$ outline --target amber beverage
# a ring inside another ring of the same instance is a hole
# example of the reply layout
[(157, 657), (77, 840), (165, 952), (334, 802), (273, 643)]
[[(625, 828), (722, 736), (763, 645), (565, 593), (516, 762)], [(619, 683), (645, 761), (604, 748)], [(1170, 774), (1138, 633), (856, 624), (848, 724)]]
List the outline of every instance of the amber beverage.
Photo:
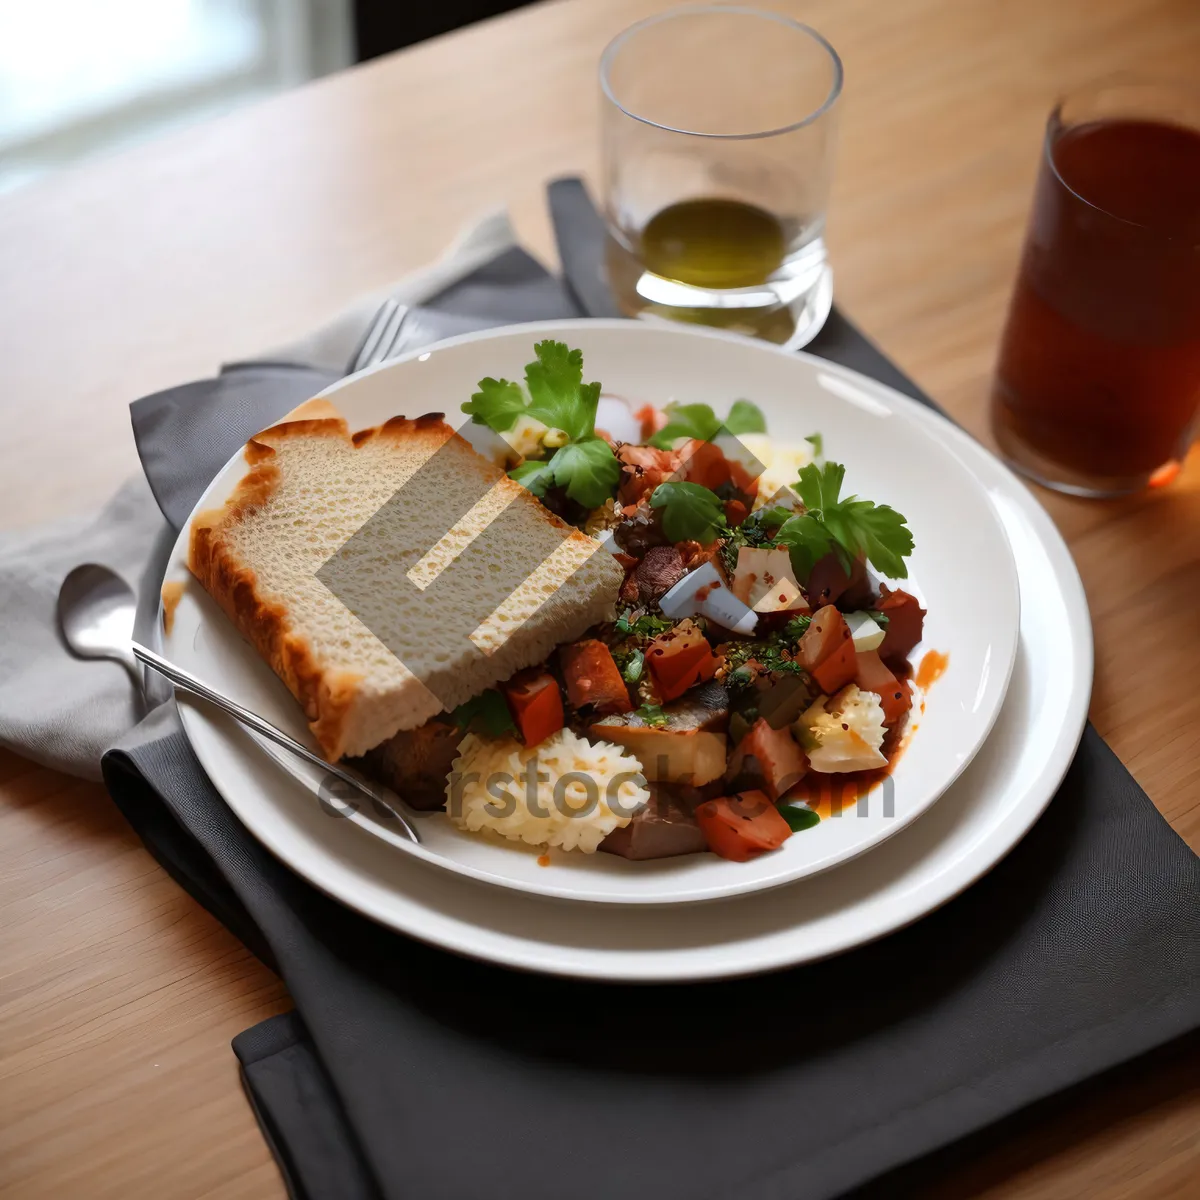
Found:
[(1060, 105), (1050, 117), (1030, 225), (1003, 338), (993, 396), (993, 428), (1002, 451), (1012, 465), (1043, 484), (1076, 494), (1099, 496), (1128, 493), (1170, 476), (1191, 442), (1200, 408), (1200, 96), (1146, 84), (1100, 90)]

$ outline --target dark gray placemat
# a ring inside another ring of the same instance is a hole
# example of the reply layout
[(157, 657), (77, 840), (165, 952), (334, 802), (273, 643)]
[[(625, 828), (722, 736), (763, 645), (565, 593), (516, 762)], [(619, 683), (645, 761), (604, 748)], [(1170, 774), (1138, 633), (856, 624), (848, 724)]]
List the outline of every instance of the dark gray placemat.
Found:
[[(174, 876), (282, 973), (297, 1011), (250, 1030), (234, 1042), (256, 1110), (297, 1195), (412, 1197), (726, 1197), (739, 1200), (829, 1197), (1200, 1025), (1200, 865), (1091, 728), (1050, 810), (1015, 851), (984, 881), (917, 925), (836, 960), (757, 979), (682, 987), (629, 988), (526, 976), (456, 958), (368, 923), (316, 892), (249, 838), (203, 775), (170, 707), (163, 707), (104, 758), (105, 778), (116, 801)], [(812, 349), (926, 399), (837, 314)], [(157, 470), (195, 442), (173, 441), (161, 402), (156, 426), (138, 436), (145, 460)], [(185, 396), (191, 437), (206, 405), (199, 385)]]

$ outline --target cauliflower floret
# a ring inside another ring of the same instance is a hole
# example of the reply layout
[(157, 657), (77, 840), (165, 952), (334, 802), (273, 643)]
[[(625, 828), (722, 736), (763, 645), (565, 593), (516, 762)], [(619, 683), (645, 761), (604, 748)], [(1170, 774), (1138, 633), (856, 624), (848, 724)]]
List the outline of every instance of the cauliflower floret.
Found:
[(542, 452), (542, 440), (547, 431), (547, 426), (537, 419), (527, 416), (519, 416), (511, 428), (502, 432), (500, 436), (509, 443), (516, 455), (522, 458), (538, 458)]
[(797, 739), (807, 752), (811, 769), (823, 773), (841, 773), (872, 769), (886, 765), (887, 760), (880, 750), (885, 734), (884, 723), (885, 715), (877, 695), (850, 684), (832, 697), (821, 697), (802, 713), (793, 726)]

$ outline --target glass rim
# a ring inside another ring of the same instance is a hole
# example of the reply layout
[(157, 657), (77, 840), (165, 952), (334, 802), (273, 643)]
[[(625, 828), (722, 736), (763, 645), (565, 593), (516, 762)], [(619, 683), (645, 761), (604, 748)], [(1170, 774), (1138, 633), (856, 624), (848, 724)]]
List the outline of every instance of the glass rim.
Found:
[(1194, 97), (1200, 102), (1200, 88), (1175, 79), (1156, 80), (1144, 77), (1120, 74), (1077, 89), (1069, 93), (1060, 94), (1047, 118), (1043, 142), (1043, 153), (1047, 164), (1056, 182), (1069, 194), (1089, 209), (1110, 220), (1152, 237), (1170, 241), (1183, 240), (1143, 222), (1120, 216), (1085, 196), (1064, 178), (1055, 159), (1054, 146), (1063, 133), (1086, 124), (1086, 121), (1068, 122), (1063, 120), (1064, 108), (1070, 103), (1086, 97), (1096, 97), (1108, 91), (1120, 89), (1144, 89), (1148, 91), (1174, 92)]
[[(679, 6), (643, 19), (627, 27), (610, 41), (601, 55), (599, 69), (601, 87), (606, 97), (618, 110), (631, 119), (648, 126), (683, 136), (728, 141), (763, 139), (796, 131), (810, 125), (831, 110), (841, 93), (844, 80), (844, 68), (840, 57), (830, 42), (817, 30), (784, 14), (737, 4), (698, 4)], [(611, 85), (610, 71), (617, 54), (631, 37), (649, 27), (684, 16), (697, 16), (706, 13), (722, 13), (766, 19), (806, 35), (826, 51), (833, 66), (833, 78), (828, 95), (818, 107), (797, 121), (767, 130), (738, 133), (713, 133), (667, 125), (634, 112), (618, 100)]]

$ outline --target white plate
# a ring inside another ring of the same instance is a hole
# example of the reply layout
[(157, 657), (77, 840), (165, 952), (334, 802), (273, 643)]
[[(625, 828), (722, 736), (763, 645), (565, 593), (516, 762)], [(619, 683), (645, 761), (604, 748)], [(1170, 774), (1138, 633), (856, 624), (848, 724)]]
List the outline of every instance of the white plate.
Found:
[[(763, 408), (772, 438), (795, 443), (820, 430), (828, 457), (848, 464), (843, 493), (859, 492), (904, 512), (917, 539), (908, 586), (928, 610), (923, 647), (949, 652), (949, 669), (928, 694), (926, 711), (888, 783), (875, 790), (853, 820), (827, 820), (750, 863), (736, 865), (706, 854), (636, 864), (613, 856), (552, 853), (549, 866), (539, 865), (537, 850), (461, 832), (441, 813), (420, 822), (423, 844), (416, 848), (368, 813), (353, 818), (402, 854), (508, 888), (567, 899), (638, 904), (709, 900), (778, 886), (842, 863), (898, 833), (937, 800), (981, 747), (1000, 710), (1016, 653), (1020, 605), (1015, 565), (1004, 529), (958, 440), (944, 437), (912, 402), (815, 358), (786, 353), (748, 340), (644, 323), (583, 321), (521, 326), (472, 334), (340, 382), (325, 393), (358, 429), (397, 414), (456, 409), (484, 375), (519, 377), (539, 337), (555, 336), (583, 349), (586, 377), (601, 379), (607, 391), (662, 405), (673, 397), (706, 402), (722, 413), (736, 397), (749, 397)], [(194, 585), (177, 611), (165, 652), (174, 660), (299, 737), (308, 737), (298, 707), (209, 599)], [(216, 715), (192, 710), (184, 722), (199, 759), (235, 812), (276, 854), (289, 854), (249, 777), (262, 752), (247, 737), (231, 742), (218, 736)], [(220, 503), (246, 471), (240, 454), (224, 470), (198, 505), (204, 509)], [(180, 537), (172, 572), (185, 578), (186, 537)], [(315, 787), (315, 776), (297, 764), (293, 774)]]
[[(301, 788), (282, 786), (277, 768), (263, 757), (254, 758), (247, 776), (250, 815), (255, 827), (271, 830), (275, 853), (316, 886), (370, 918), (444, 948), (504, 965), (564, 975), (629, 982), (676, 982), (727, 977), (801, 964), (845, 951), (910, 924), (952, 898), (1000, 861), (1028, 831), (1046, 807), (1069, 766), (1086, 720), (1092, 677), (1092, 647), (1087, 602), (1069, 552), (1050, 519), (1017, 478), (957, 428), (921, 408), (912, 414), (937, 436), (954, 442), (995, 504), (1014, 547), (1024, 604), (1017, 661), (1003, 709), (989, 741), (964, 774), (924, 818), (869, 855), (828, 873), (779, 888), (765, 897), (747, 897), (694, 906), (599, 907), (551, 902), (471, 882), (396, 856), (387, 845), (362, 835), (349, 821), (327, 817)], [(897, 403), (898, 399), (879, 384), (822, 363), (822, 374)], [(214, 726), (213, 735), (233, 754), (242, 736), (232, 724)], [(183, 701), (185, 724), (195, 729), (198, 711)]]

